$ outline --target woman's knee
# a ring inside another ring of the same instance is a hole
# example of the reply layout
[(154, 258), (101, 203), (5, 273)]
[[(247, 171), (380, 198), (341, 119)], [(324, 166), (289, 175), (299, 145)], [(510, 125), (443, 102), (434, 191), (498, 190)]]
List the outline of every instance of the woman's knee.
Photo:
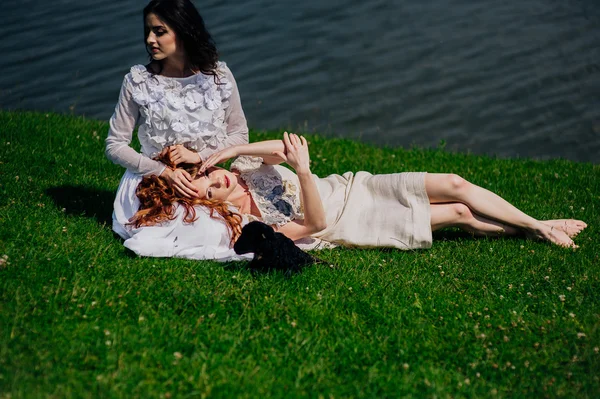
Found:
[(452, 212), (453, 212), (458, 223), (462, 224), (467, 223), (471, 220), (473, 219), (473, 215), (469, 207), (466, 205), (462, 203), (453, 203), (452, 206)]
[(460, 176), (456, 174), (448, 174), (446, 180), (450, 190), (453, 194), (458, 194), (462, 193), (468, 188), (469, 182)]

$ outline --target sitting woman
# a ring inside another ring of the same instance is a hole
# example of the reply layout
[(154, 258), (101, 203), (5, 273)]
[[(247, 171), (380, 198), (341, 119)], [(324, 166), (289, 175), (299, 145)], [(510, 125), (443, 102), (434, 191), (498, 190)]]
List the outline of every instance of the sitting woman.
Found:
[[(497, 195), (452, 174), (432, 174), (417, 172), (375, 175), (366, 172), (348, 173), (320, 178), (310, 172), (308, 144), (303, 137), (285, 133), (282, 140), (273, 140), (233, 146), (216, 153), (206, 159), (202, 165), (185, 165), (200, 197), (196, 198), (182, 197), (164, 178), (156, 176), (145, 177), (138, 187), (137, 195), (140, 200), (140, 209), (130, 221), (136, 228), (155, 225), (174, 218), (175, 203), (185, 208), (185, 220), (192, 222), (195, 217), (195, 205), (202, 205), (211, 210), (211, 216), (224, 220), (229, 230), (231, 244), (237, 239), (244, 216), (252, 220), (261, 220), (293, 240), (311, 237), (339, 245), (365, 247), (393, 247), (401, 249), (430, 248), (432, 241), (432, 231), (447, 227), (456, 226), (475, 234), (489, 236), (525, 234), (533, 238), (542, 239), (563, 247), (577, 248), (572, 239), (587, 226), (584, 222), (570, 219), (539, 221), (527, 215)], [(213, 166), (234, 157), (240, 157), (232, 163), (230, 171)], [(296, 172), (275, 164), (286, 161)], [(238, 212), (229, 209), (228, 204), (234, 205)]]

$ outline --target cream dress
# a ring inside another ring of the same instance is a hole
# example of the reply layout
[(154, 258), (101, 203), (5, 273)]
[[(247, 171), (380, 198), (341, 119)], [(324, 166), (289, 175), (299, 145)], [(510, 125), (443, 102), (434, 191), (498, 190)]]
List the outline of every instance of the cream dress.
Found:
[[(331, 175), (324, 178), (314, 177), (325, 210), (328, 228), (313, 236), (313, 242), (302, 241), (301, 247), (308, 249), (320, 248), (327, 243), (352, 247), (391, 247), (404, 250), (431, 247), (432, 237), (430, 217), (430, 203), (425, 189), (424, 172), (413, 172), (379, 175), (362, 172), (355, 173), (349, 172), (342, 175)], [(268, 224), (281, 226), (295, 219), (303, 219), (298, 178), (294, 173), (285, 167), (277, 165), (264, 165), (259, 157), (239, 157), (230, 167), (239, 171), (261, 213), (260, 220)]]

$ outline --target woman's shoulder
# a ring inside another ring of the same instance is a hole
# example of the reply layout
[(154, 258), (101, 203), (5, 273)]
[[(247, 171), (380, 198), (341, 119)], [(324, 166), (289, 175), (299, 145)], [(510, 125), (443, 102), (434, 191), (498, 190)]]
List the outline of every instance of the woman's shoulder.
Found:
[(241, 173), (244, 174), (258, 170), (263, 164), (263, 160), (261, 157), (251, 156), (240, 156), (234, 160), (230, 166), (230, 170), (236, 170)]
[(153, 73), (149, 65), (136, 64), (136, 65), (131, 66), (128, 72), (124, 77), (124, 81), (135, 84), (139, 84), (145, 81), (148, 77), (152, 75)]

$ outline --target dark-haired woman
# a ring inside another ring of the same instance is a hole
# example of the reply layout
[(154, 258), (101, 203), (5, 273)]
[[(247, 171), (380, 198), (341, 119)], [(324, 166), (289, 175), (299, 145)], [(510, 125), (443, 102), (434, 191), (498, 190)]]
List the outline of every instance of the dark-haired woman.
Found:
[[(248, 130), (235, 80), (226, 64), (219, 61), (216, 47), (199, 13), (190, 0), (152, 0), (144, 9), (144, 42), (151, 61), (146, 65), (134, 65), (124, 79), (118, 103), (110, 122), (110, 127), (106, 143), (106, 154), (108, 159), (128, 169), (121, 181), (114, 206), (113, 229), (124, 238), (132, 236), (127, 224), (139, 205), (135, 196), (135, 188), (143, 176), (153, 175), (162, 176), (181, 196), (192, 197), (197, 195), (196, 189), (191, 183), (191, 177), (185, 170), (175, 167), (181, 163), (198, 163), (215, 152), (227, 147), (248, 142)], [(171, 168), (153, 158), (167, 150), (175, 166)], [(130, 146), (136, 123), (141, 150), (140, 154)]]

